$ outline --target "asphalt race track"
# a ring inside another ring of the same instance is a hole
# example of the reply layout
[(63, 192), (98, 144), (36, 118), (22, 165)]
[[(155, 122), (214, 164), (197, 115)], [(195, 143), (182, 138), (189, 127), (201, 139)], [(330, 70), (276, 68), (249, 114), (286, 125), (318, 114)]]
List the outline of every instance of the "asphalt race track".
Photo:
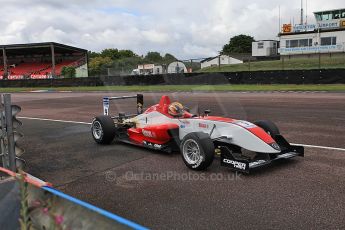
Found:
[[(109, 146), (97, 146), (92, 139), (89, 124), (70, 123), (42, 120), (22, 119), (25, 138), (22, 143), (26, 150), (24, 157), (28, 164), (27, 171), (35, 176), (52, 183), (60, 190), (148, 227), (156, 229), (345, 229), (345, 151), (319, 148), (306, 148), (305, 158), (295, 158), (285, 162), (279, 163), (250, 175), (237, 174), (220, 166), (216, 158), (211, 167), (205, 172), (193, 172), (185, 166), (179, 154), (168, 154), (146, 150), (131, 146), (115, 143)], [(194, 112), (211, 109), (213, 115), (224, 115), (251, 121), (262, 119), (273, 120), (280, 128), (281, 132), (290, 142), (295, 143), (340, 148), (345, 149), (345, 93), (244, 93), (193, 93), (166, 93), (190, 108)], [(86, 122), (91, 122), (92, 117), (102, 113), (101, 96), (127, 95), (129, 93), (19, 93), (13, 95), (13, 102), (23, 107), (20, 116)], [(121, 101), (111, 105), (115, 112), (135, 112), (135, 101)], [(144, 93), (145, 105), (157, 103), (162, 93)]]

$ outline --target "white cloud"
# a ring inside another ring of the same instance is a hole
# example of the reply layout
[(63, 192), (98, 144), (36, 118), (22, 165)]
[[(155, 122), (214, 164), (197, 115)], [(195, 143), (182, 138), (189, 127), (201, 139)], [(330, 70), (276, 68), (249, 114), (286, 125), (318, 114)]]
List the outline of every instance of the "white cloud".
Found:
[[(219, 53), (218, 52), (211, 49), (203, 46), (199, 46), (187, 43), (187, 44), (183, 46), (183, 52), (186, 53), (190, 54), (190, 55), (195, 58), (206, 57), (215, 56)], [(207, 54), (207, 56), (204, 55)]]
[(168, 34), (154, 30), (144, 30), (146, 31), (142, 31), (141, 34), (144, 38), (150, 42), (161, 44), (163, 44), (167, 43), (169, 38)]
[[(297, 23), (299, 12), (300, 0), (293, 0), (289, 1), (281, 0), (250, 1), (246, 0), (239, 1), (231, 0), (163, 0), (159, 1), (149, 0), (95, 0), (91, 1), (79, 0), (69, 0), (68, 2), (59, 0), (28, 0), (24, 1), (18, 0), (0, 0), (1, 12), (0, 25), (2, 25), (2, 31), (0, 35), (0, 44), (52, 41), (64, 43), (95, 51), (99, 51), (105, 48), (131, 49), (141, 55), (149, 51), (158, 51), (162, 53), (171, 53), (181, 59), (196, 57), (208, 57), (216, 54), (231, 37), (241, 33), (251, 35), (258, 39), (275, 39), (278, 31), (278, 6), (281, 6), (282, 22), (288, 22), (294, 19)], [(322, 0), (308, 1), (309, 21), (313, 17), (311, 12), (316, 11), (344, 7), (343, 1), (338, 0), (328, 1), (326, 5)]]

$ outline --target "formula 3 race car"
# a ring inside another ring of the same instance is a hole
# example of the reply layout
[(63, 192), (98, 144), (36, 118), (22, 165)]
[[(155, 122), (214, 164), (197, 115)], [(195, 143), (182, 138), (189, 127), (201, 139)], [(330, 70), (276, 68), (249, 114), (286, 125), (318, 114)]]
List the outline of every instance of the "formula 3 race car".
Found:
[[(203, 115), (192, 115), (187, 108), (176, 102), (171, 103), (169, 96), (162, 96), (159, 103), (150, 107), (144, 111), (143, 109), (144, 99), (142, 93), (134, 96), (108, 97), (103, 97), (103, 115), (95, 117), (92, 123), (91, 132), (94, 140), (99, 144), (109, 144), (115, 141), (167, 152), (172, 152), (176, 151), (180, 152), (183, 160), (187, 167), (194, 170), (204, 170), (211, 165), (216, 155), (220, 156), (221, 165), (225, 166), (237, 171), (248, 173), (252, 170), (268, 165), (274, 161), (291, 158), (297, 156), (304, 156), (304, 148), (301, 146), (290, 145), (280, 133), (276, 125), (270, 121), (258, 121), (253, 123), (246, 121), (216, 116), (210, 116), (210, 111), (206, 109)], [(137, 114), (131, 114), (119, 113), (116, 117), (109, 114), (110, 101), (130, 99), (137, 98)]]

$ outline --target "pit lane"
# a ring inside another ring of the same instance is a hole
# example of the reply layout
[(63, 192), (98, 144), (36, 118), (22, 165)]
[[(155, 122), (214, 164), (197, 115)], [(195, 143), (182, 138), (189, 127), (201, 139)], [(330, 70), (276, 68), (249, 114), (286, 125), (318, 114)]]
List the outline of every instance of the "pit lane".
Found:
[[(319, 229), (344, 228), (344, 199), (345, 151), (314, 148), (307, 148), (305, 158), (296, 158), (283, 163), (279, 163), (249, 176), (238, 174), (220, 166), (217, 159), (206, 172), (192, 172), (186, 168), (178, 154), (167, 154), (154, 152), (126, 145), (98, 146), (93, 142), (88, 124), (68, 123), (52, 121), (22, 119), (25, 138), (23, 144), (26, 150), (25, 158), (28, 163), (28, 172), (42, 179), (52, 182), (58, 189), (146, 226), (157, 229), (186, 228), (208, 229), (212, 228), (227, 229), (305, 228)], [(290, 142), (344, 148), (345, 94), (338, 93), (169, 93), (175, 98), (194, 110), (211, 109), (213, 114), (224, 115), (248, 120), (267, 119), (275, 121)], [(102, 112), (101, 97), (105, 95), (120, 95), (120, 93), (22, 93), (13, 95), (13, 101), (22, 106), (22, 116), (89, 122), (93, 116)], [(114, 105), (117, 111), (127, 111), (135, 109), (135, 105), (124, 101)], [(145, 97), (145, 104), (149, 105), (159, 100), (160, 93), (147, 93)]]

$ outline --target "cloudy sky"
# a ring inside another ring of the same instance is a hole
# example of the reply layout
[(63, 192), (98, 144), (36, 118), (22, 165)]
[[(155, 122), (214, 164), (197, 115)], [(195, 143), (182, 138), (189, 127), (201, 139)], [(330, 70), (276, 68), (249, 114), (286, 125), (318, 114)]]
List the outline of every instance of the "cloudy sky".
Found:
[[(0, 24), (1, 28), (0, 39), (0, 44), (6, 44), (55, 41), (95, 51), (99, 51), (106, 48), (130, 49), (141, 55), (151, 51), (157, 51), (163, 54), (170, 53), (181, 59), (214, 56), (231, 37), (241, 33), (253, 36), (257, 39), (275, 39), (278, 31), (279, 5), (283, 22), (298, 21), (298, 17), (300, 5), (300, 0), (260, 0), (254, 1), (242, 0), (142, 0), (24, 0), (0, 0)], [(330, 9), (345, 8), (344, 0), (308, 0), (309, 21), (313, 22), (313, 16), (311, 12)]]

